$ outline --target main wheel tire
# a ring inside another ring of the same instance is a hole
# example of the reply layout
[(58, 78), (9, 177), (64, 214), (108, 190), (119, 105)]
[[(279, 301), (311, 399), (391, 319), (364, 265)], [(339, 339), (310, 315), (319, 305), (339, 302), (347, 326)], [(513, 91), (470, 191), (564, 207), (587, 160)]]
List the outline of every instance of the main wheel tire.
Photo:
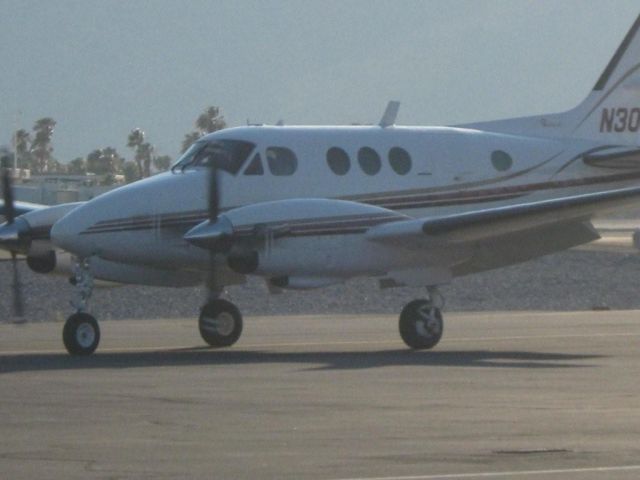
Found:
[(243, 326), (242, 315), (236, 306), (232, 303), (221, 299), (217, 299), (206, 304), (201, 310), (199, 321), (199, 327), (200, 335), (206, 343), (213, 347), (227, 347), (233, 345), (239, 338), (242, 332)]
[(443, 321), (441, 311), (426, 300), (414, 300), (405, 306), (401, 313), (399, 320), (399, 330), (402, 338), (406, 345), (413, 349), (429, 349), (437, 345), (441, 338), (443, 333)]
[(100, 331), (98, 323), (92, 315), (83, 312), (79, 312), (68, 317), (63, 329), (63, 342), (68, 352), (72, 355), (91, 355), (96, 349), (100, 340)]

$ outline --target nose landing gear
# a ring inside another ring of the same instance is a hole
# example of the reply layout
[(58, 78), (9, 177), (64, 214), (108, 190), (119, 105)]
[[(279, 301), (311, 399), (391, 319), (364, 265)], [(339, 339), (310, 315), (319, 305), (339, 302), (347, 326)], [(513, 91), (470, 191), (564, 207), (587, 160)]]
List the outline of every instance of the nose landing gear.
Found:
[(90, 270), (90, 263), (88, 259), (79, 259), (75, 267), (75, 274), (71, 281), (77, 288), (76, 296), (71, 303), (76, 310), (66, 321), (63, 330), (63, 342), (68, 352), (72, 355), (91, 355), (96, 349), (100, 340), (100, 331), (98, 323), (94, 317), (85, 311), (94, 286), (93, 277)]

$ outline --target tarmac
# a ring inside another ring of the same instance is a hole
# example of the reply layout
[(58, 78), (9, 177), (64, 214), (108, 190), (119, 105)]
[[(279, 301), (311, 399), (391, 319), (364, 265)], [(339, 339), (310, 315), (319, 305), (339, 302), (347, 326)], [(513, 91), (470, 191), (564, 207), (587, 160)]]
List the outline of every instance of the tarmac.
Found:
[(373, 480), (498, 479), (640, 479), (640, 310), (554, 313), (445, 313), (445, 335), (434, 351), (410, 352), (397, 335), (397, 317), (386, 315), (352, 316), (246, 317), (243, 338), (229, 350), (204, 349), (194, 319), (121, 321), (102, 321), (102, 342), (95, 356), (80, 358), (68, 357), (61, 344), (62, 323), (0, 324), (0, 479), (139, 479), (152, 478)]

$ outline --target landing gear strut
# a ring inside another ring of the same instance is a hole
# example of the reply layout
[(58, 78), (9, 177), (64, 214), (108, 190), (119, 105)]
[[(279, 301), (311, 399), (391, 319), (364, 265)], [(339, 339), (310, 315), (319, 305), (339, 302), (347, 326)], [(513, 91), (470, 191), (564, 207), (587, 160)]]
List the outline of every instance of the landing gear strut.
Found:
[(208, 301), (202, 308), (199, 318), (199, 331), (204, 341), (209, 345), (213, 347), (227, 347), (233, 345), (240, 337), (243, 327), (243, 323), (242, 316), (238, 308), (232, 303), (223, 299), (213, 298)]
[(71, 303), (76, 310), (66, 321), (63, 330), (63, 342), (68, 352), (73, 355), (88, 355), (93, 353), (96, 349), (99, 343), (100, 337), (100, 331), (98, 323), (94, 317), (85, 311), (93, 290), (93, 277), (90, 270), (89, 259), (79, 259), (75, 267), (75, 275), (72, 279), (77, 288), (76, 296)]
[(441, 310), (443, 303), (443, 298), (435, 288), (428, 288), (428, 299), (423, 299), (415, 300), (407, 304), (403, 309), (400, 315), (399, 322), (399, 331), (402, 338), (406, 345), (413, 349), (430, 349), (436, 346), (443, 334), (443, 320)]

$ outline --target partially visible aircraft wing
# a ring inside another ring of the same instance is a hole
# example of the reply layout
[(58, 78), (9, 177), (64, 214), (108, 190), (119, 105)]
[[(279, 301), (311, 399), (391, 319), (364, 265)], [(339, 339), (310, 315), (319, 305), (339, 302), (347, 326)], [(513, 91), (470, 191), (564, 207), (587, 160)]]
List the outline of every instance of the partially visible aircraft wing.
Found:
[[(15, 201), (14, 204), (15, 215), (18, 216), (27, 213), (31, 211), (49, 207), (48, 205), (37, 204), (28, 202)], [(4, 202), (0, 201), (0, 216), (5, 216), (5, 207)]]
[(372, 228), (366, 233), (368, 240), (401, 244), (405, 241), (410, 244), (422, 240), (439, 243), (456, 243), (479, 242), (517, 233), (539, 229), (545, 229), (551, 226), (560, 227), (564, 224), (573, 225), (580, 223), (588, 223), (594, 215), (608, 211), (637, 205), (640, 200), (640, 186), (622, 189), (586, 194), (469, 212), (439, 217), (416, 219), (384, 224)]

